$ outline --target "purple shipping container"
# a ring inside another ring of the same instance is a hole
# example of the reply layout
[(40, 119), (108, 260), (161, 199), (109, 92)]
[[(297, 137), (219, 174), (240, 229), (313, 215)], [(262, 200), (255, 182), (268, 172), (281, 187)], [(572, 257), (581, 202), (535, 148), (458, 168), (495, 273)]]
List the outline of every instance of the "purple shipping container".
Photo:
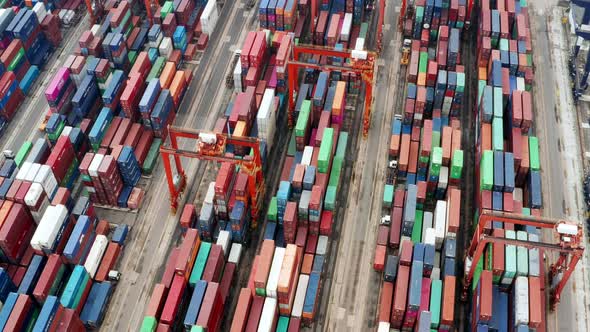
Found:
[(69, 68), (62, 67), (57, 71), (45, 92), (45, 95), (48, 101), (55, 101), (57, 98), (60, 92), (66, 83), (70, 76), (70, 72)]

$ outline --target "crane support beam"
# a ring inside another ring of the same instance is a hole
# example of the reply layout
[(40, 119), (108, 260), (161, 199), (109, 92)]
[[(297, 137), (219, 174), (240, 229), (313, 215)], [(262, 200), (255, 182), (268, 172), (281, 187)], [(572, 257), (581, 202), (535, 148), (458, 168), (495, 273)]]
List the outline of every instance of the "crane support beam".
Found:
[[(353, 73), (359, 75), (365, 84), (365, 98), (363, 120), (363, 136), (367, 138), (370, 125), (373, 87), (374, 81), (374, 66), (377, 55), (373, 52), (367, 52), (367, 60), (358, 60), (351, 57), (351, 51), (347, 50), (339, 51), (323, 47), (309, 46), (293, 46), (293, 57), (288, 63), (288, 78), (289, 82), (288, 86), (289, 92), (288, 105), (289, 109), (288, 114), (288, 123), (291, 128), (295, 126), (295, 104), (294, 95), (298, 88), (297, 83), (297, 76), (299, 69), (306, 68), (318, 70), (337, 71), (344, 73)], [(352, 59), (352, 66), (318, 65), (299, 61), (300, 54), (307, 54), (334, 57)]]
[[(547, 251), (554, 251), (559, 253), (559, 259), (550, 268), (550, 278), (556, 278), (559, 273), (564, 273), (551, 291), (551, 305), (554, 310), (559, 302), (561, 293), (583, 254), (584, 249), (580, 242), (583, 230), (580, 225), (567, 221), (542, 217), (528, 216), (518, 214), (486, 210), (482, 210), (481, 214), (469, 248), (467, 252), (465, 265), (467, 270), (464, 279), (462, 297), (466, 301), (470, 286), (473, 280), (476, 267), (483, 255), (487, 244), (496, 243), (503, 245), (514, 245), (532, 249), (536, 248)], [(491, 226), (492, 222), (501, 222), (507, 224), (529, 226), (552, 230), (559, 239), (559, 243), (551, 243), (511, 239), (492, 236), (485, 233)], [(562, 225), (573, 227), (577, 230), (566, 234), (558, 232), (558, 227)]]
[[(159, 147), (162, 157), (170, 194), (170, 201), (171, 211), (174, 215), (178, 209), (179, 198), (186, 186), (186, 175), (182, 165), (181, 157), (217, 162), (227, 162), (239, 165), (242, 172), (248, 175), (248, 185), (247, 189), (251, 204), (252, 221), (251, 226), (256, 227), (263, 200), (265, 189), (260, 150), (260, 143), (257, 138), (232, 136), (220, 133), (215, 133), (187, 128), (168, 126), (170, 145)], [(253, 156), (237, 157), (224, 151), (227, 145), (232, 145), (250, 148), (253, 150)], [(181, 137), (194, 141), (193, 149), (179, 148), (178, 141)], [(214, 143), (208, 143), (201, 140), (201, 134), (205, 134), (210, 138), (215, 138)], [(176, 170), (177, 182), (173, 173), (170, 157), (174, 159)]]

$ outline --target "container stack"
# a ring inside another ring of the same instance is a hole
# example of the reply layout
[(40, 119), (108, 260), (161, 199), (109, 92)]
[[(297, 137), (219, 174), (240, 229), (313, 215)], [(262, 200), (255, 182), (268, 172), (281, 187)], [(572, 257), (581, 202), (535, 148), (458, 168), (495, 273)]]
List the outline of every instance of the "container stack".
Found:
[(153, 331), (161, 328), (184, 329), (189, 330), (199, 327), (212, 331), (218, 331), (221, 325), (224, 309), (232, 283), (237, 274), (242, 252), (242, 245), (237, 243), (231, 243), (231, 231), (221, 231), (216, 243), (201, 241), (199, 232), (193, 228), (186, 228), (181, 245), (173, 250), (168, 261), (161, 281), (155, 286), (141, 326), (141, 331)]
[[(0, 311), (0, 325), (8, 329), (22, 330), (28, 326), (35, 329), (46, 330), (55, 329), (59, 326), (66, 326), (78, 330), (98, 328), (102, 321), (113, 287), (109, 280), (117, 277), (114, 271), (129, 229), (124, 225), (116, 226), (113, 230), (107, 221), (98, 221), (94, 213), (92, 205), (87, 198), (81, 198), (75, 204), (66, 188), (61, 187), (57, 190), (50, 205), (46, 205), (40, 219), (33, 219), (27, 206), (6, 199), (0, 210), (3, 219), (0, 231), (2, 251), (0, 274), (0, 282), (5, 292), (1, 294), (4, 305)], [(31, 201), (32, 196), (43, 197), (44, 202), (48, 200), (40, 183), (34, 182), (27, 193), (27, 202)]]
[(408, 8), (404, 23), (404, 34), (411, 39), (410, 56), (407, 73), (407, 85), (403, 93), (405, 100), (403, 110), (392, 118), (389, 157), (397, 162), (397, 173), (389, 175), (383, 191), (383, 213), (385, 217), (378, 227), (377, 240), (374, 258), (374, 269), (384, 274), (378, 310), (379, 331), (387, 331), (391, 328), (407, 330), (451, 330), (454, 324), (455, 291), (458, 277), (457, 234), (465, 228), (461, 223), (461, 182), (464, 164), (463, 159), (461, 117), (465, 108), (464, 95), (466, 84), (466, 68), (460, 63), (461, 35), (465, 17), (465, 5), (450, 4), (446, 7), (430, 2), (417, 2)]
[[(539, 143), (532, 129), (533, 119), (531, 86), (533, 82), (532, 53), (527, 4), (523, 1), (517, 1), (510, 6), (501, 6), (484, 3), (479, 14), (481, 23), (478, 30), (478, 71), (479, 87), (477, 103), (478, 143), (476, 147), (476, 176), (479, 192), (477, 203), (480, 209), (502, 211), (527, 215), (540, 216), (543, 204), (540, 172)], [(479, 307), (472, 306), (471, 324), (473, 328), (504, 329), (545, 329), (543, 306), (537, 305), (544, 302), (544, 271), (539, 250), (509, 245), (494, 244), (487, 247), (482, 261), (476, 267), (472, 291), (473, 303), (480, 303)], [(485, 229), (494, 236), (523, 240), (539, 241), (540, 229), (494, 222)]]
[(4, 127), (13, 117), (29, 92), (49, 56), (61, 41), (61, 34), (57, 15), (48, 13), (44, 3), (36, 3), (33, 8), (22, 7), (17, 13), (10, 8), (0, 8), (0, 22), (3, 52), (0, 58), (0, 90), (2, 94), (0, 98), (0, 127)]

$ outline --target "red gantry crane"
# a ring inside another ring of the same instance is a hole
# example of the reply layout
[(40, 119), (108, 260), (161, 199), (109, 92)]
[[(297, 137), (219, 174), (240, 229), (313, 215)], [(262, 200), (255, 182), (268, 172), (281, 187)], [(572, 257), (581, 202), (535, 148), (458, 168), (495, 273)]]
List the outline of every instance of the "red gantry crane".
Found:
[[(294, 94), (298, 88), (297, 81), (299, 69), (305, 68), (332, 72), (333, 71), (338, 71), (344, 74), (353, 73), (360, 76), (365, 84), (365, 100), (363, 122), (363, 136), (367, 137), (370, 124), (372, 99), (373, 95), (374, 75), (374, 68), (377, 55), (375, 52), (364, 51), (360, 52), (365, 54), (364, 59), (354, 57), (354, 51), (348, 50), (338, 51), (324, 47), (307, 45), (303, 46), (294, 46), (292, 48), (292, 59), (289, 60), (288, 65), (289, 106), (288, 119), (289, 127), (293, 127), (296, 119), (294, 118), (295, 108)], [(349, 65), (342, 66), (313, 64), (299, 61), (300, 54), (318, 55), (322, 56), (335, 57), (351, 60)]]
[[(462, 297), (466, 301), (469, 288), (474, 276), (475, 269), (483, 255), (487, 244), (492, 243), (525, 247), (529, 249), (539, 249), (540, 253), (544, 251), (556, 251), (559, 255), (558, 260), (549, 267), (550, 285), (556, 285), (551, 289), (550, 296), (551, 307), (554, 311), (559, 302), (561, 294), (577, 263), (582, 258), (584, 249), (582, 242), (583, 229), (581, 225), (573, 222), (534, 216), (528, 216), (511, 213), (483, 210), (479, 217), (479, 221), (466, 255), (465, 265), (467, 272), (464, 277)], [(511, 239), (493, 236), (486, 233), (490, 228), (493, 221), (506, 224), (531, 226), (546, 229), (550, 229), (559, 241), (555, 243), (550, 243)], [(539, 264), (543, 264), (542, 258)]]
[(86, 3), (87, 10), (90, 16), (91, 24), (95, 24), (99, 22), (102, 18), (104, 13), (104, 0), (85, 0), (85, 5)]
[[(264, 195), (264, 180), (260, 150), (260, 143), (257, 138), (245, 137), (238, 137), (225, 134), (169, 126), (170, 146), (162, 145), (160, 149), (164, 165), (170, 196), (170, 205), (173, 215), (177, 211), (179, 197), (185, 189), (187, 181), (185, 172), (181, 162), (182, 157), (218, 162), (228, 162), (239, 165), (242, 172), (246, 173), (249, 177), (247, 190), (251, 200), (252, 221), (251, 226), (256, 228), (258, 215), (261, 209), (261, 205)], [(228, 145), (251, 148), (254, 156), (239, 157), (225, 151)], [(184, 138), (193, 142), (194, 149), (186, 150), (179, 148), (178, 138)], [(176, 175), (173, 174), (170, 157), (173, 157), (176, 169)]]

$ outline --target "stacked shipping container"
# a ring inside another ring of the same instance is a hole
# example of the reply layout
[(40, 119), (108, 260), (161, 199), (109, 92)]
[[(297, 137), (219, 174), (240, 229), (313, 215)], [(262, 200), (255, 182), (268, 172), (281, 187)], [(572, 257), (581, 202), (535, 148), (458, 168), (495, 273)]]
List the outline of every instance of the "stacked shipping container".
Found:
[(404, 35), (411, 39), (410, 59), (407, 69), (407, 88), (402, 92), (406, 99), (401, 113), (393, 117), (390, 141), (389, 156), (398, 161), (397, 183), (386, 183), (383, 193), (383, 210), (390, 218), (390, 224), (379, 224), (374, 261), (374, 270), (384, 273), (378, 311), (379, 331), (387, 331), (391, 328), (397, 329), (427, 331), (433, 329), (446, 331), (452, 329), (454, 325), (458, 264), (456, 236), (464, 227), (461, 223), (461, 180), (463, 172), (463, 151), (461, 145), (462, 132), (460, 120), (465, 106), (464, 95), (466, 84), (466, 69), (461, 63), (461, 34), (465, 19), (466, 4), (459, 2), (445, 3), (430, 1), (418, 1), (408, 8), (404, 23)]
[[(507, 1), (493, 5), (488, 1), (483, 1), (479, 15), (477, 66), (478, 75), (476, 166), (476, 184), (479, 188), (477, 203), (480, 209), (503, 211), (527, 215), (541, 215), (542, 201), (539, 150), (539, 144), (531, 128), (533, 120), (531, 85), (533, 79), (532, 54), (527, 1)], [(473, 301), (471, 323), (474, 328), (484, 328), (500, 330), (527, 329), (545, 330), (543, 306), (538, 303), (544, 303), (544, 271), (539, 250), (509, 245), (493, 244), (486, 248), (485, 257), (476, 268), (472, 291)], [(494, 222), (486, 227), (486, 232), (496, 236), (525, 240), (539, 241), (540, 230), (533, 227), (520, 227), (499, 222)]]

